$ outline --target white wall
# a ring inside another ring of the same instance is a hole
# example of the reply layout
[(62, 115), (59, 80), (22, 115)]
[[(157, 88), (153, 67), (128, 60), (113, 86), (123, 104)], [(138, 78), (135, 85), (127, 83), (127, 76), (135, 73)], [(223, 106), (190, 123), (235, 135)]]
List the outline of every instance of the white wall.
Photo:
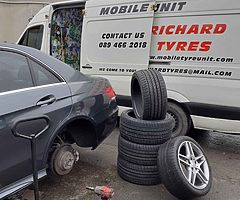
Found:
[(15, 43), (26, 26), (31, 18), (42, 8), (49, 3), (58, 1), (60, 0), (41, 0), (37, 1), (29, 0), (0, 0), (0, 43), (2, 42), (6, 42)]

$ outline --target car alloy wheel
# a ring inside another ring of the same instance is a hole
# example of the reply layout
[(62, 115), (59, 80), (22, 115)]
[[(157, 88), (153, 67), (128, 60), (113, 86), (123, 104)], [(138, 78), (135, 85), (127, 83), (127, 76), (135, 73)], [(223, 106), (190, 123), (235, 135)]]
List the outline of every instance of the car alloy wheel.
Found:
[(185, 141), (180, 144), (180, 145), (178, 149), (178, 162), (182, 173), (187, 180), (193, 187), (197, 189), (201, 189), (205, 188), (208, 184), (210, 176), (210, 172), (207, 161), (203, 153), (195, 144), (190, 141)]
[(158, 163), (159, 175), (163, 184), (170, 193), (176, 197), (183, 200), (190, 199), (206, 195), (210, 191), (212, 183), (212, 177), (211, 168), (205, 153), (201, 146), (197, 142), (191, 138), (186, 136), (179, 136), (168, 141), (160, 146), (158, 154)]

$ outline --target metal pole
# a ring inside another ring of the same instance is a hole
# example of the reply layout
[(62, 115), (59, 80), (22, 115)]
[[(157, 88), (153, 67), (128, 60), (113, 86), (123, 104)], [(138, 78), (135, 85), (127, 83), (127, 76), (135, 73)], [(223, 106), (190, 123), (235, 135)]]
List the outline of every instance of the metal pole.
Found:
[(38, 174), (37, 165), (36, 160), (37, 162), (36, 155), (36, 140), (35, 135), (31, 135), (31, 146), (32, 162), (33, 177), (34, 185), (34, 194), (35, 200), (39, 200), (39, 195), (38, 180)]

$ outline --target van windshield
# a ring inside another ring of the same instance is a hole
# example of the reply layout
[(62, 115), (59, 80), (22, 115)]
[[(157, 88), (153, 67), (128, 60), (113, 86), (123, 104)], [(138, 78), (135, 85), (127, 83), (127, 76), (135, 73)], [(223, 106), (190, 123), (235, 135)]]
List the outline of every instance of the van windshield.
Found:
[(68, 64), (74, 68), (78, 70), (80, 70), (80, 56), (81, 44), (82, 22), (83, 24), (82, 8), (75, 7), (73, 8), (64, 8), (56, 10), (53, 14), (51, 26), (51, 55), (56, 58)]

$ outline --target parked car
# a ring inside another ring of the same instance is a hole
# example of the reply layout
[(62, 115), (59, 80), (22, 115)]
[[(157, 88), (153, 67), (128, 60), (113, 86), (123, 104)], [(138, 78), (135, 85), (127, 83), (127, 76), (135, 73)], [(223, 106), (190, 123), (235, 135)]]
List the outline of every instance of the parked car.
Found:
[[(72, 144), (76, 143), (78, 146), (96, 148), (112, 131), (117, 123), (118, 109), (115, 98), (115, 93), (107, 79), (87, 76), (58, 60), (32, 48), (9, 44), (0, 44), (0, 144), (0, 199), (29, 185), (32, 184), (31, 151), (30, 142), (21, 138), (15, 137), (12, 132), (13, 125), (22, 120), (44, 116), (50, 120), (48, 129), (38, 137), (36, 142), (37, 152), (37, 165), (39, 178), (46, 175), (47, 170), (56, 175), (64, 175), (70, 172), (79, 157), (78, 153), (74, 148)], [(20, 124), (20, 128), (26, 135), (35, 134), (41, 130), (42, 119), (31, 120)]]

